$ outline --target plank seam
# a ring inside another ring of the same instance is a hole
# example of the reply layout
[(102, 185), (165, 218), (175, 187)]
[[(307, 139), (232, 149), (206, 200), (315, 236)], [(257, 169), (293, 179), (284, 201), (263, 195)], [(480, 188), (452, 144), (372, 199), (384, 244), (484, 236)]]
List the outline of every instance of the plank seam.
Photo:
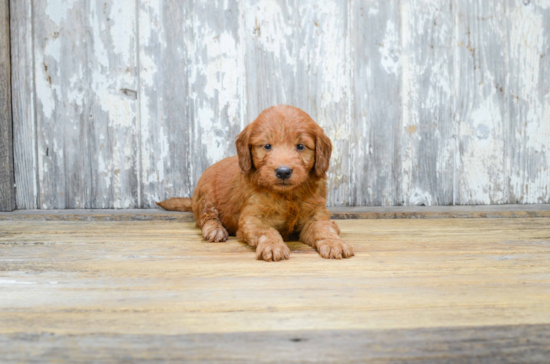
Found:
[(13, 119), (14, 111), (13, 82), (13, 77), (12, 66), (13, 62), (11, 48), (11, 19), (12, 15), (11, 8), (11, 0), (6, 0), (8, 14), (9, 14), (7, 22), (8, 30), (8, 48), (9, 55), (8, 59), (9, 65), (8, 79), (10, 80), (10, 84), (9, 90), (10, 94), (11, 124), (11, 162), (12, 164), (10, 180), (11, 188), (11, 194), (12, 208), (16, 210), (17, 208), (16, 192), (15, 175), (15, 148), (14, 125), (14, 117)]
[[(393, 200), (390, 205), (397, 206), (409, 206), (410, 196), (406, 195), (402, 185), (403, 181), (403, 158), (400, 146), (403, 142), (403, 138), (399, 135), (408, 121), (404, 119), (411, 116), (408, 109), (410, 102), (410, 93), (404, 92), (405, 86), (409, 81), (409, 70), (410, 72), (409, 60), (404, 61), (405, 57), (408, 57), (408, 53), (406, 50), (403, 32), (406, 31), (404, 24), (406, 19), (404, 20), (405, 13), (403, 10), (403, 1), (399, 0), (396, 18), (398, 29), (400, 52), (400, 59), (399, 57), (400, 69), (398, 74), (399, 96), (401, 109), (399, 117), (393, 125), (394, 130), (393, 139), (393, 152), (392, 161), (395, 167), (399, 162), (398, 168), (392, 168), (392, 196)], [(408, 189), (410, 190), (413, 178), (411, 173), (409, 176), (409, 184)], [(399, 169), (399, 173), (394, 171)], [(410, 47), (407, 43), (407, 48)], [(397, 128), (394, 127), (397, 123)]]
[(240, 55), (239, 53), (240, 58), (239, 63), (241, 68), (240, 72), (241, 76), (241, 83), (240, 87), (241, 99), (240, 105), (241, 109), (240, 114), (241, 118), (240, 123), (240, 130), (243, 130), (248, 123), (247, 103), (248, 87), (247, 77), (246, 60), (246, 50), (245, 23), (245, 18), (244, 11), (243, 0), (239, 0), (239, 30), (238, 34), (240, 43), (239, 45)]
[(355, 83), (353, 77), (353, 69), (352, 34), (352, 5), (353, 0), (347, 0), (347, 12), (348, 22), (347, 26), (348, 32), (347, 38), (348, 56), (346, 63), (348, 68), (347, 72), (348, 76), (348, 105), (347, 109), (348, 139), (348, 202), (348, 206), (352, 204), (352, 181), (352, 164), (353, 158), (351, 137), (352, 133), (351, 131), (352, 115), (352, 104), (355, 87)]
[[(0, 29), (0, 46), (5, 47), (2, 53), (0, 63), (5, 63), (6, 67), (1, 69), (0, 71), (6, 75), (0, 75), (0, 86), (4, 95), (0, 101), (2, 107), (7, 106), (0, 114), (0, 129), (5, 126), (5, 130), (1, 130), (0, 144), (7, 144), (5, 145), (0, 145), (0, 155), (2, 159), (1, 163), (5, 169), (2, 173), (0, 184), (0, 210), (7, 211), (11, 211), (15, 208), (14, 199), (14, 174), (13, 157), (14, 153), (13, 140), (13, 99), (12, 94), (11, 63), (11, 40), (10, 17), (10, 4), (9, 0), (2, 0), (2, 4), (0, 8), (5, 8), (6, 14), (1, 14), (2, 20), (0, 20), (0, 26), (4, 29)], [(7, 167), (3, 164), (7, 160)], [(3, 138), (6, 134), (6, 139)]]
[(458, 76), (459, 72), (457, 50), (458, 52), (457, 46), (459, 37), (458, 34), (458, 23), (457, 19), (458, 15), (458, 7), (457, 0), (453, 0), (452, 2), (453, 10), (452, 8), (453, 16), (453, 45), (452, 43), (453, 50), (452, 54), (453, 60), (453, 81), (455, 100), (453, 103), (452, 115), (452, 119), (454, 123), (454, 134), (453, 163), (453, 198), (452, 205), (457, 205), (458, 195), (458, 175), (457, 177), (459, 161), (456, 159), (460, 157), (458, 153), (459, 144), (459, 123), (457, 117), (457, 101), (456, 97), (459, 91)]
[[(342, 207), (328, 208), (332, 219), (430, 219), (477, 218), (481, 219), (496, 218), (550, 218), (550, 204), (541, 204), (539, 205), (510, 205), (444, 206), (423, 207), (417, 206), (399, 206), (385, 207), (381, 206), (369, 207)], [(66, 210), (22, 210), (11, 212), (0, 212), (0, 221), (117, 221), (182, 221), (190, 222), (194, 221), (193, 213), (187, 212), (173, 212), (155, 209), (135, 209), (125, 210), (103, 209), (88, 209)]]
[(35, 179), (35, 191), (36, 205), (37, 209), (41, 209), (40, 202), (41, 196), (40, 189), (39, 170), (40, 166), (38, 164), (38, 130), (37, 107), (37, 98), (36, 77), (35, 66), (36, 62), (35, 47), (35, 36), (34, 32), (35, 18), (34, 5), (33, 0), (29, 0), (30, 10), (31, 14), (30, 34), (32, 54), (32, 62), (31, 66), (32, 70), (32, 80), (33, 84), (32, 89), (32, 95), (33, 109), (32, 113), (33, 117), (34, 133), (34, 158), (33, 163)]
[(510, 104), (511, 97), (510, 96), (510, 33), (510, 29), (508, 21), (510, 18), (509, 8), (506, 1), (504, 3), (504, 12), (506, 16), (506, 48), (505, 46), (506, 55), (504, 58), (504, 65), (505, 69), (504, 74), (506, 75), (505, 80), (505, 85), (506, 91), (504, 94), (505, 119), (504, 136), (504, 144), (505, 142), (504, 151), (505, 185), (506, 203), (510, 203), (510, 186), (511, 162), (509, 158), (511, 153), (510, 150), (511, 145), (510, 138), (511, 133)]

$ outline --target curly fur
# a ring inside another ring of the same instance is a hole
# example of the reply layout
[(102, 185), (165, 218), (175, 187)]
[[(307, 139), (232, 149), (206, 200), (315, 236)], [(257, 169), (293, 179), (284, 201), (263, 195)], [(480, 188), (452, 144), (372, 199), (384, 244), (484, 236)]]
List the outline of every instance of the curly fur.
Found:
[[(225, 242), (229, 235), (235, 235), (242, 241), (256, 248), (257, 258), (269, 261), (278, 261), (290, 258), (290, 250), (283, 241), (293, 237), (315, 248), (323, 258), (348, 258), (354, 255), (352, 248), (339, 238), (339, 229), (326, 208), (327, 184), (326, 175), (329, 165), (332, 148), (330, 140), (308, 114), (297, 108), (285, 105), (279, 105), (265, 110), (239, 134), (236, 140), (237, 156), (224, 159), (208, 168), (200, 178), (192, 199), (174, 198), (158, 203), (162, 207), (169, 210), (193, 211), (197, 224), (202, 230), (204, 239), (210, 242)], [(283, 180), (277, 177), (275, 170), (282, 166), (292, 169), (290, 178)], [(270, 149), (264, 148), (267, 144), (271, 145)], [(300, 143), (304, 149), (297, 148)]]

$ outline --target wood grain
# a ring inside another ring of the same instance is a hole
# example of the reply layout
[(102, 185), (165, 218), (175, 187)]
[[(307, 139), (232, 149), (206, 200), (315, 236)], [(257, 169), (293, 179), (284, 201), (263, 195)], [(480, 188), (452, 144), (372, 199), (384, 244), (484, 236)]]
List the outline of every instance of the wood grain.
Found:
[(92, 4), (84, 0), (48, 0), (37, 2), (12, 0), (12, 12), (13, 96), (15, 178), (18, 208), (152, 208), (155, 201), (174, 196), (190, 196), (200, 175), (209, 165), (235, 153), (234, 137), (265, 108), (280, 103), (294, 104), (309, 113), (326, 131), (335, 145), (329, 177), (329, 206), (465, 205), (550, 202), (548, 74), (550, 70), (548, 17), (550, 10), (545, 1), (508, 0), (494, 4), (480, 0), (415, 0), (387, 1), (333, 0), (294, 2), (286, 0), (241, 0), (182, 3), (174, 0), (126, 0), (110, 4)]
[(136, 22), (135, 1), (126, 0), (109, 4), (75, 1), (69, 4), (59, 1), (49, 1), (33, 3), (33, 11), (39, 15), (25, 21), (33, 21), (33, 38), (34, 36), (37, 139), (39, 202), (39, 208), (123, 208), (136, 207), (138, 200), (136, 112), (137, 105), (136, 48), (135, 34)]
[[(129, 360), (134, 363), (150, 363), (179, 361), (192, 362), (256, 362), (312, 363), (321, 361), (325, 363), (360, 362), (378, 363), (395, 362), (420, 363), (458, 363), (462, 362), (541, 363), (550, 355), (549, 340), (550, 325), (519, 325), (513, 326), (436, 328), (424, 329), (361, 330), (293, 331), (231, 333), (225, 334), (143, 335), (96, 334), (83, 336), (62, 335), (49, 333), (0, 335), (0, 351), (6, 363), (50, 361), (65, 362), (95, 361), (105, 363), (116, 363)], [(33, 348), (27, 352), (25, 348)]]
[(191, 153), (192, 120), (190, 120), (189, 89), (188, 40), (191, 35), (186, 33), (187, 10), (179, 1), (167, 0), (139, 2), (139, 57), (140, 69), (139, 78), (140, 88), (138, 98), (140, 106), (141, 170), (140, 199), (139, 207), (153, 207), (156, 202), (175, 196), (189, 196), (195, 187), (190, 172), (194, 153)]
[(17, 61), (12, 63), (12, 100), (13, 122), (14, 157), (15, 180), (17, 187), (16, 196), (17, 208), (22, 209), (36, 209), (40, 190), (37, 178), (36, 135), (35, 112), (34, 69), (34, 55), (32, 17), (32, 4), (31, 0), (12, 1), (10, 3), (11, 30), (11, 49), (12, 59)]
[[(385, 207), (381, 206), (367, 207), (330, 207), (331, 219), (428, 219), (451, 218), (527, 218), (550, 217), (550, 205), (533, 205), (516, 204), (512, 205), (483, 205), (461, 206), (399, 206)], [(32, 220), (41, 221), (171, 221), (194, 222), (194, 218), (192, 212), (175, 212), (156, 209), (130, 209), (118, 210), (88, 209), (74, 210), (21, 210), (10, 212), (0, 212), (0, 221), (28, 221)]]
[(329, 200), (331, 205), (349, 205), (349, 191), (350, 183), (349, 178), (350, 164), (349, 157), (350, 149), (349, 144), (351, 129), (350, 101), (351, 85), (349, 62), (350, 58), (349, 9), (347, 0), (327, 0), (329, 1), (299, 2), (295, 10), (296, 26), (296, 96), (295, 105), (308, 112), (313, 119), (324, 128), (325, 133), (330, 137), (333, 145), (330, 169), (328, 175)]
[(508, 202), (508, 173), (506, 149), (508, 135), (508, 113), (507, 96), (509, 91), (507, 78), (508, 72), (507, 23), (501, 19), (506, 19), (506, 7), (504, 2), (491, 3), (477, 0), (463, 0), (457, 2), (456, 17), (457, 48), (455, 65), (457, 94), (455, 116), (457, 124), (458, 150), (456, 197), (456, 204), (500, 204)]
[(400, 130), (401, 138), (398, 142), (400, 146), (402, 173), (401, 181), (402, 201), (404, 205), (453, 205), (455, 147), (452, 97), (454, 76), (453, 63), (453, 10), (452, 1), (422, 1), (406, 1), (401, 3), (402, 65), (402, 125)]
[(248, 0), (243, 2), (243, 16), (244, 28), (243, 35), (245, 43), (246, 60), (246, 91), (247, 123), (254, 120), (261, 111), (271, 106), (283, 103), (293, 105), (296, 101), (296, 63), (297, 55), (296, 46), (297, 20), (293, 3), (285, 0)]
[(189, 147), (191, 151), (190, 168), (183, 172), (191, 178), (191, 184), (193, 189), (204, 170), (214, 163), (226, 157), (236, 155), (235, 138), (244, 126), (246, 100), (243, 96), (245, 78), (244, 73), (243, 38), (242, 33), (241, 2), (237, 0), (219, 0), (212, 2), (186, 2), (185, 7), (187, 13), (185, 23), (187, 56), (189, 91), (189, 105), (190, 138)]
[(15, 209), (14, 175), (13, 156), (13, 127), (11, 105), (11, 100), (10, 37), (10, 23), (9, 0), (0, 0), (0, 211), (11, 211)]
[(510, 117), (509, 144), (510, 182), (510, 203), (543, 203), (550, 200), (550, 53), (550, 8), (547, 1), (508, 1), (509, 57), (509, 98), (508, 102)]
[[(243, 360), (302, 357), (293, 348), (304, 347), (304, 352), (315, 352), (317, 343), (339, 354), (330, 360), (371, 355), (388, 361), (394, 358), (463, 358), (486, 358), (490, 355), (535, 359), (549, 350), (548, 327), (550, 323), (549, 265), (549, 218), (532, 219), (468, 219), (339, 221), (344, 239), (355, 247), (356, 257), (343, 261), (322, 260), (310, 247), (291, 241), (291, 259), (282, 263), (268, 263), (255, 260), (253, 251), (233, 238), (222, 244), (206, 244), (192, 223), (159, 221), (139, 222), (76, 222), (10, 221), (0, 222), (2, 254), (0, 258), (0, 339), (4, 357), (23, 360), (25, 355), (47, 355), (56, 359), (98, 358), (113, 349), (117, 356), (127, 353), (140, 360), (187, 358), (196, 360), (228, 357)], [(277, 354), (266, 357), (264, 349), (271, 341)], [(168, 351), (178, 340), (183, 347)], [(142, 344), (142, 350), (131, 350)], [(183, 352), (188, 345), (195, 348)]]
[(351, 29), (353, 84), (352, 118), (355, 122), (352, 128), (353, 132), (350, 142), (351, 188), (351, 205), (402, 205), (401, 165), (402, 161), (400, 157), (402, 120), (401, 60), (402, 56), (400, 31), (401, 23), (398, 3), (393, 1), (380, 2), (376, 1), (353, 1), (351, 12)]

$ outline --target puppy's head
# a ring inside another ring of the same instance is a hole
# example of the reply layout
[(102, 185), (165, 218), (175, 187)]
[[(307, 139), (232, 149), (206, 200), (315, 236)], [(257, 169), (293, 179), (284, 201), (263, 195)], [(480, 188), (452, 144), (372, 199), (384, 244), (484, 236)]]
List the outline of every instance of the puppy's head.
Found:
[(311, 178), (324, 178), (328, 169), (332, 148), (330, 140), (324, 133), (322, 128), (317, 125), (308, 114), (297, 108), (285, 105), (280, 105), (264, 110), (253, 123), (249, 124), (237, 137), (236, 144), (241, 172), (251, 176), (253, 182), (260, 186), (268, 188), (278, 192), (286, 192), (291, 191)]

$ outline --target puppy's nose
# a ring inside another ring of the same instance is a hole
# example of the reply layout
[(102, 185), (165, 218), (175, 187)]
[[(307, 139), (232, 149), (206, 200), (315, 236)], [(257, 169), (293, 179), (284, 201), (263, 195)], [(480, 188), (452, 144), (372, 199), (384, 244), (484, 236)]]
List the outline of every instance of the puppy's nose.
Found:
[(292, 169), (289, 168), (285, 166), (281, 166), (275, 170), (276, 174), (277, 177), (283, 179), (283, 180), (288, 178), (290, 177), (292, 173)]

